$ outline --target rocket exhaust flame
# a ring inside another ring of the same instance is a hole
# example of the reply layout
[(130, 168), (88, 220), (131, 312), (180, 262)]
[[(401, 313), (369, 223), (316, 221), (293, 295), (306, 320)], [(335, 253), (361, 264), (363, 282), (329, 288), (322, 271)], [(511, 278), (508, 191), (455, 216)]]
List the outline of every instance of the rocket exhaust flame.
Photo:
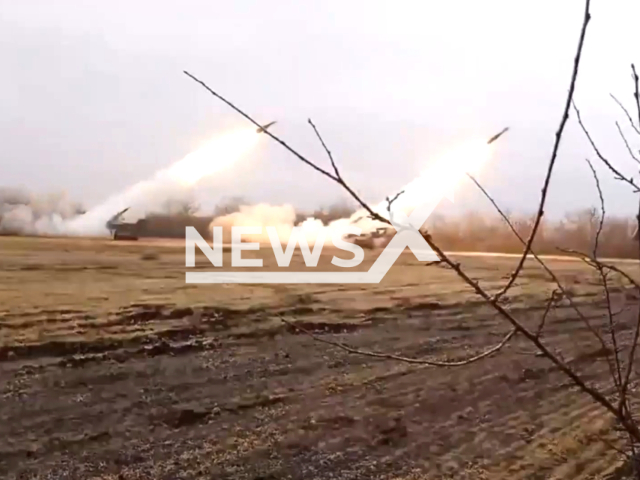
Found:
[[(402, 188), (403, 193), (389, 206), (385, 200), (371, 209), (382, 217), (389, 219), (389, 208), (392, 216), (395, 212), (401, 212), (408, 216), (419, 205), (430, 199), (440, 200), (446, 197), (453, 201), (453, 191), (467, 173), (477, 173), (489, 159), (493, 142), (507, 130), (507, 128), (489, 140), (477, 139), (449, 152), (437, 160), (419, 176)], [(266, 243), (270, 241), (264, 227), (277, 225), (278, 237), (286, 244), (294, 226), (295, 213), (292, 206), (277, 207), (265, 205), (244, 206), (238, 212), (214, 219), (212, 225), (231, 227), (235, 225), (247, 225), (263, 227), (263, 233), (252, 237), (250, 241), (260, 241)], [(322, 221), (314, 218), (309, 218), (298, 225), (301, 229), (308, 243), (312, 243), (322, 234), (329, 236), (332, 232), (350, 225), (354, 225), (360, 228), (362, 234), (371, 234), (380, 229), (386, 229), (390, 226), (382, 222), (371, 219), (366, 210), (360, 209), (349, 217), (333, 221), (328, 225), (324, 225)]]

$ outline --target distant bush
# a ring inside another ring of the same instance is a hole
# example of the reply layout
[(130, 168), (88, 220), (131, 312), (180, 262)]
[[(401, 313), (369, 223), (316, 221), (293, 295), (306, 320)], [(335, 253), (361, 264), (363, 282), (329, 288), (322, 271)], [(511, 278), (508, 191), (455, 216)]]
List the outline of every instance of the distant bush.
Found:
[[(502, 218), (470, 212), (460, 217), (449, 219), (436, 217), (429, 229), (435, 240), (444, 250), (457, 251), (479, 251), (501, 253), (518, 253), (522, 251), (522, 244), (510, 229)], [(575, 212), (571, 212), (560, 221), (543, 220), (533, 246), (535, 253), (560, 254), (560, 249), (571, 249), (589, 253), (593, 250), (600, 222), (599, 212), (595, 209), (586, 209)], [(630, 218), (608, 217), (604, 221), (598, 244), (599, 257), (638, 258), (638, 243), (631, 238), (636, 222)], [(520, 236), (526, 240), (531, 232), (534, 220), (533, 216), (509, 215), (509, 219)]]

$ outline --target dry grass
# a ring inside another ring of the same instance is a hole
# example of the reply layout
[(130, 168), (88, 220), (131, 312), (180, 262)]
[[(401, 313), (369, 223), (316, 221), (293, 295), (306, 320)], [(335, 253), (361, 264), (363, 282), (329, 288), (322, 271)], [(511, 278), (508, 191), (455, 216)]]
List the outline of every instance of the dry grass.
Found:
[[(117, 242), (86, 239), (51, 239), (0, 237), (0, 442), (0, 475), (4, 478), (192, 478), (447, 478), (466, 479), (595, 478), (616, 471), (618, 458), (599, 438), (612, 436), (609, 419), (577, 392), (542, 359), (522, 352), (530, 348), (518, 338), (499, 355), (465, 369), (418, 369), (399, 364), (353, 357), (291, 331), (277, 319), (276, 311), (296, 319), (314, 332), (370, 349), (453, 358), (485, 349), (509, 329), (446, 268), (421, 266), (410, 253), (404, 254), (379, 285), (185, 285), (184, 245), (169, 241)], [(559, 309), (548, 322), (547, 341), (561, 349), (592, 382), (605, 382), (605, 368), (587, 359), (595, 346), (568, 309)], [(527, 322), (537, 322), (552, 286), (536, 263), (528, 263), (509, 300)], [(595, 275), (578, 261), (556, 259), (551, 265), (581, 305), (597, 318), (601, 318), (600, 291)], [(458, 260), (488, 289), (497, 291), (517, 259), (461, 256)], [(327, 268), (333, 252), (325, 250), (318, 269)], [(624, 300), (625, 292), (613, 285), (617, 304)], [(368, 251), (364, 269), (376, 258), (377, 251)], [(266, 267), (276, 269), (274, 259), (264, 254)], [(302, 259), (296, 255), (292, 268), (302, 269)], [(209, 269), (201, 256), (196, 269)]]

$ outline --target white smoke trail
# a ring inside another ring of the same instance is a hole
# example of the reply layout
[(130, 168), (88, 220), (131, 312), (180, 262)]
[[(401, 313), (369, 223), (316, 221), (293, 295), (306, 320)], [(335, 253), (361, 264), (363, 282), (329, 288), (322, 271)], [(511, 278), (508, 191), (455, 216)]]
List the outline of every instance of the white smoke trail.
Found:
[(257, 142), (259, 135), (253, 128), (234, 131), (214, 138), (201, 148), (191, 153), (168, 168), (157, 172), (152, 179), (138, 183), (122, 193), (115, 196), (83, 215), (66, 224), (66, 234), (73, 235), (98, 235), (107, 233), (105, 224), (112, 215), (128, 207), (134, 207), (141, 208), (158, 205), (170, 199), (183, 197), (199, 180), (215, 173), (232, 164), (251, 149)]
[(145, 213), (151, 208), (155, 208), (168, 200), (185, 198), (197, 182), (231, 165), (254, 146), (259, 138), (259, 134), (252, 128), (233, 131), (216, 137), (200, 148), (169, 167), (158, 172), (150, 179), (137, 183), (123, 192), (111, 197), (101, 204), (85, 213), (72, 218), (57, 207), (44, 212), (37, 210), (32, 200), (6, 208), (7, 211), (0, 211), (1, 216), (0, 231), (13, 233), (43, 235), (99, 236), (109, 234), (105, 224), (113, 215), (128, 207)]
[[(71, 218), (72, 210), (61, 202), (36, 202), (31, 198), (26, 200), (0, 203), (0, 231), (28, 234), (98, 236), (107, 234), (106, 223), (113, 215), (129, 207), (135, 210), (146, 210), (157, 207), (169, 200), (185, 197), (199, 180), (211, 175), (232, 164), (255, 145), (260, 135), (252, 128), (232, 132), (216, 137), (199, 149), (167, 168), (156, 173), (151, 179), (141, 182), (114, 196), (84, 214)], [(391, 213), (401, 211), (407, 215), (430, 194), (446, 194), (448, 189), (453, 190), (465, 172), (477, 170), (488, 158), (489, 149), (485, 141), (476, 141), (450, 152), (402, 189), (403, 193), (392, 205)], [(267, 226), (275, 227), (281, 241), (289, 237), (295, 225), (295, 210), (291, 205), (277, 206), (259, 205), (241, 207), (239, 212), (216, 218), (211, 226), (222, 226), (228, 237), (231, 226), (263, 227), (261, 235), (247, 236), (249, 241), (268, 241)], [(371, 219), (365, 210), (359, 210), (349, 217), (340, 219), (325, 225), (319, 219), (309, 218), (300, 224), (308, 242), (312, 244), (321, 233), (329, 237), (337, 230), (349, 225), (356, 225), (365, 234), (389, 225)], [(384, 218), (389, 218), (387, 202), (381, 202), (373, 210)]]
[[(419, 176), (400, 189), (402, 193), (391, 205), (386, 201), (380, 202), (371, 209), (385, 219), (399, 211), (409, 216), (417, 206), (426, 201), (429, 195), (434, 195), (438, 200), (446, 196), (452, 200), (454, 190), (466, 173), (475, 173), (489, 160), (490, 146), (483, 140), (478, 139), (451, 151), (437, 160)], [(210, 226), (222, 226), (227, 243), (232, 226), (249, 226), (262, 227), (262, 233), (257, 235), (246, 235), (247, 241), (268, 243), (270, 241), (265, 226), (276, 226), (281, 242), (287, 242), (294, 226), (295, 214), (291, 206), (272, 206), (261, 204), (262, 205), (241, 207), (239, 212), (215, 219)], [(350, 225), (360, 228), (362, 234), (369, 234), (381, 228), (387, 229), (390, 225), (371, 218), (365, 209), (360, 209), (347, 218), (338, 219), (326, 225), (318, 219), (309, 218), (300, 224), (308, 243), (312, 244), (321, 233), (325, 234), (325, 238), (330, 238), (333, 233), (343, 231), (345, 227)], [(386, 241), (381, 238), (380, 243)]]

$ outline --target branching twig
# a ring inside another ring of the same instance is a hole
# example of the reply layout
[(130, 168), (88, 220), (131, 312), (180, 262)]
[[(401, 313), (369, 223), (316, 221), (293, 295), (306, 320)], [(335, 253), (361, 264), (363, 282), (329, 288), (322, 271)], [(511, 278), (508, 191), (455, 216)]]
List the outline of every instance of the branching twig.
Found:
[[(538, 263), (541, 266), (554, 282), (557, 288), (568, 301), (570, 305), (592, 334), (597, 337), (604, 351), (608, 351), (606, 343), (604, 339), (596, 329), (591, 324), (588, 318), (579, 308), (556, 274), (551, 270), (541, 257), (538, 256), (532, 248), (530, 253)], [(473, 175), (467, 174), (468, 176), (481, 191), (490, 202), (523, 246), (526, 246), (526, 241), (519, 233), (513, 224), (491, 195), (477, 180)], [(610, 359), (607, 360), (613, 374), (613, 368)]]
[(576, 113), (579, 124), (597, 156), (614, 175), (614, 179), (622, 181), (630, 185), (634, 190), (634, 192), (640, 192), (640, 189), (632, 177), (628, 177), (621, 173), (601, 152), (595, 143), (586, 127), (582, 121), (580, 112), (574, 103), (574, 109)]
[[(602, 266), (598, 263), (597, 270), (601, 279), (605, 295), (607, 315), (610, 333), (614, 354), (615, 368), (616, 366), (615, 375), (612, 375), (614, 383), (620, 392), (622, 380), (621, 366), (614, 318), (612, 308), (610, 291), (608, 281), (607, 274)], [(598, 250), (600, 237), (603, 229), (606, 213), (604, 197), (598, 176), (596, 171), (589, 159), (585, 159), (592, 173), (599, 198), (601, 211), (598, 228), (594, 239), (593, 258), (598, 259)]]
[(590, 266), (595, 268), (598, 264), (606, 269), (617, 273), (624, 278), (636, 289), (640, 292), (640, 282), (639, 282), (629, 275), (630, 274), (619, 267), (611, 263), (594, 258), (589, 254), (573, 249), (558, 248), (559, 251), (582, 259)]
[[(626, 414), (630, 422), (634, 423), (633, 417), (628, 404), (627, 398), (627, 394), (636, 354), (638, 342), (640, 335), (640, 307), (637, 314), (632, 344), (627, 360), (626, 367), (627, 367), (621, 387), (619, 403), (618, 407), (621, 414)], [(634, 85), (634, 96), (636, 104), (639, 124), (640, 126), (640, 95), (639, 78), (634, 64), (631, 65)], [(638, 225), (640, 225), (640, 202), (639, 202), (637, 218)], [(640, 234), (637, 239), (638, 243), (638, 256), (640, 259)], [(624, 274), (625, 278), (631, 280), (631, 276)], [(637, 282), (632, 281), (633, 284), (640, 289)], [(633, 440), (631, 440), (632, 448), (634, 444)], [(636, 473), (640, 476), (640, 472)], [(619, 268), (617, 271), (621, 271)]]
[(399, 192), (394, 196), (390, 198), (391, 197), (386, 197), (387, 205), (388, 203), (388, 208), (390, 209), (392, 205), (404, 192), (404, 190), (403, 190)]
[[(451, 260), (433, 240), (429, 232), (422, 232), (423, 236), (431, 248), (442, 261), (453, 269), (457, 275), (506, 320), (512, 326), (514, 331), (523, 335), (549, 360), (586, 394), (615, 416), (620, 423), (625, 429), (636, 441), (640, 442), (640, 431), (637, 425), (615, 407), (600, 390), (589, 385), (557, 354), (551, 351), (536, 335), (526, 327), (499, 303), (499, 296), (493, 297), (489, 294), (461, 268), (460, 264)], [(577, 53), (576, 53), (569, 91), (559, 128), (556, 133), (556, 138), (548, 168), (536, 219), (519, 264), (503, 292), (506, 293), (518, 276), (530, 251), (543, 215), (550, 180), (557, 157), (559, 145), (567, 121), (575, 87), (586, 31), (590, 18), (590, 0), (586, 0), (584, 16)], [(324, 175), (342, 185), (353, 198), (375, 218), (385, 223), (391, 223), (374, 212), (364, 201), (339, 178), (315, 165), (272, 134), (265, 132), (270, 137), (282, 145), (299, 159)], [(187, 74), (203, 86), (211, 93), (248, 119), (256, 126), (260, 125), (232, 104), (214, 92), (202, 82)]]
[(463, 271), (458, 263), (452, 261), (442, 250), (439, 246), (434, 243), (429, 234), (425, 233), (425, 239), (437, 255), (456, 272), (456, 274), (482, 298), (488, 303), (520, 333), (524, 335), (538, 350), (569, 378), (585, 393), (615, 416), (621, 424), (636, 440), (640, 442), (640, 430), (636, 424), (632, 422), (625, 416), (621, 415), (619, 411), (607, 398), (602, 392), (586, 384), (584, 380), (564, 361), (537, 338), (535, 334), (529, 330), (498, 302), (495, 298), (491, 296)]
[(399, 192), (394, 196), (390, 198), (387, 195), (386, 199), (387, 205), (387, 210), (389, 217), (390, 220), (394, 219), (393, 218), (392, 206), (395, 201), (404, 193), (404, 190), (403, 190)]
[[(617, 409), (620, 416), (627, 416), (629, 422), (632, 422), (629, 412), (623, 411), (627, 404), (627, 393), (634, 364), (637, 347), (640, 336), (640, 307), (638, 310), (631, 348), (626, 361), (626, 370), (623, 376), (619, 393), (619, 401)], [(574, 255), (583, 259), (586, 263), (595, 268), (601, 268), (615, 272), (622, 276), (625, 279), (640, 293), (640, 283), (633, 278), (625, 271), (613, 264), (601, 261), (587, 254), (571, 249), (562, 249), (563, 252)]]
[[(619, 408), (627, 408), (627, 414), (631, 417), (632, 415), (628, 407), (627, 397), (627, 393), (633, 368), (639, 337), (640, 339), (640, 307), (638, 309), (632, 345), (627, 360), (627, 368), (621, 388)], [(638, 76), (636, 73), (635, 68), (632, 64), (633, 75), (634, 73), (635, 93), (636, 101), (638, 101)], [(640, 201), (639, 204), (637, 217), (638, 225), (640, 225)], [(638, 256), (640, 259), (640, 234), (637, 239), (638, 245)], [(638, 103), (638, 114), (640, 118), (640, 103)], [(638, 471), (638, 475), (640, 478), (640, 471)], [(628, 279), (631, 276), (627, 276)]]
[(334, 160), (333, 156), (331, 152), (327, 146), (317, 128), (311, 119), (308, 119), (308, 123), (310, 124), (314, 131), (321, 144), (328, 156), (337, 179), (342, 179), (341, 174)]
[[(345, 183), (341, 176), (337, 176), (320, 167), (313, 162), (309, 160), (294, 149), (281, 139), (267, 130), (263, 130), (263, 133), (270, 137), (281, 145), (298, 159), (316, 171), (341, 185), (358, 203), (364, 209), (376, 220), (389, 224), (389, 221), (371, 209), (350, 186)], [(199, 84), (215, 97), (230, 107), (257, 127), (262, 128), (260, 124), (249, 115), (213, 90), (205, 83), (186, 71), (184, 71), (185, 74)]]

